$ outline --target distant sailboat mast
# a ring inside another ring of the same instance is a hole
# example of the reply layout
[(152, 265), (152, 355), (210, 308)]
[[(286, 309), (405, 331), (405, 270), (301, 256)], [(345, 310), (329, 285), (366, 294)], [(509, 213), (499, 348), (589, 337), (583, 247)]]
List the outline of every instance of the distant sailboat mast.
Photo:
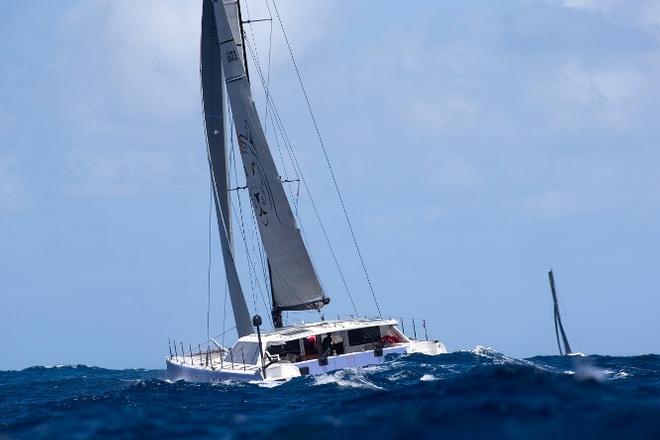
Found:
[[(572, 350), (568, 341), (561, 319), (556, 291), (554, 277), (553, 272), (551, 269), (548, 274), (551, 291), (553, 297), (554, 309), (554, 322), (557, 342), (560, 354), (561, 355), (567, 355), (572, 353)], [(563, 343), (563, 353), (562, 350), (562, 341)]]

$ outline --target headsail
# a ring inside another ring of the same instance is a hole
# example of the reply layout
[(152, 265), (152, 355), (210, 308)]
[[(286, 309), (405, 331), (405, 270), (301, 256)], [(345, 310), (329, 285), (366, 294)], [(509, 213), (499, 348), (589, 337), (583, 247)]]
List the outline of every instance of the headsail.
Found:
[[(558, 300), (556, 292), (554, 278), (552, 269), (548, 273), (548, 274), (554, 306), (554, 320), (556, 336), (560, 355), (568, 354), (572, 353), (572, 351), (563, 327), (561, 320), (561, 316), (559, 310)], [(562, 350), (561, 342), (563, 342), (564, 350)], [(560, 340), (560, 334), (561, 336), (561, 341)]]
[(223, 0), (224, 6), (232, 36), (238, 49), (237, 53), (241, 63), (247, 72), (245, 56), (245, 49), (243, 46), (241, 16), (241, 12), (239, 2), (238, 0)]
[(300, 232), (297, 226), (257, 114), (235, 36), (231, 29), (225, 8), (220, 0), (214, 3), (223, 71), (236, 131), (251, 201), (262, 241), (267, 255), (270, 268), (273, 293), (274, 309), (283, 310), (299, 310), (319, 308), (329, 302), (323, 291)]
[(236, 269), (231, 246), (231, 236), (229, 199), (227, 172), (227, 154), (225, 146), (224, 102), (222, 74), (216, 27), (212, 0), (204, 0), (203, 7), (200, 58), (200, 69), (208, 154), (220, 238), (226, 277), (237, 330), (239, 337), (252, 333), (252, 326), (249, 314)]

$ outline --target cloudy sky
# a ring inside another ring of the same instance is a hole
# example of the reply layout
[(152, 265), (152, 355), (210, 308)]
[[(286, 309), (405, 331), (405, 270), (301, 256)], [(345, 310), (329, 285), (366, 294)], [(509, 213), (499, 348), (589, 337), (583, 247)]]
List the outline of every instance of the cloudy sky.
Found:
[[(573, 348), (586, 353), (618, 354), (659, 353), (660, 195), (660, 0), (586, 0), (450, 1), (374, 2), (279, 0), (277, 4), (356, 230), (383, 314), (428, 319), (430, 333), (455, 351), (485, 345), (516, 357), (556, 352), (547, 270), (554, 267), (563, 312)], [(201, 113), (198, 64), (201, 0), (60, 0), (39, 2), (11, 1), (0, 10), (0, 330), (3, 345), (0, 370), (38, 365), (83, 363), (108, 367), (163, 367), (168, 337), (193, 343), (206, 339), (209, 187)], [(357, 259), (278, 24), (273, 22), (270, 88), (343, 267), (360, 314), (374, 314), (375, 308)], [(327, 316), (353, 311), (308, 204), (301, 200), (301, 220), (324, 286), (332, 300)], [(224, 284), (218, 246), (213, 238), (213, 334), (222, 331)], [(262, 22), (247, 30), (263, 66), (267, 66), (270, 23)], [(246, 11), (254, 19), (270, 16), (264, 0), (248, 0)], [(252, 75), (258, 108), (264, 109), (262, 87)], [(245, 272), (243, 284), (251, 305), (254, 288)]]

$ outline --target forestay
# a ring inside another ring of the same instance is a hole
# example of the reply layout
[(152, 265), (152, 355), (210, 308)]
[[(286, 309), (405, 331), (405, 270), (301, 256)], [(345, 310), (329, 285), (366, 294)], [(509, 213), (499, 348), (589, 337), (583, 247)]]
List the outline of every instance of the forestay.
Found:
[(273, 308), (283, 310), (301, 310), (321, 307), (330, 301), (324, 294), (299, 230), (297, 226), (257, 114), (236, 40), (231, 30), (226, 11), (221, 0), (214, 2), (217, 32), (225, 81), (250, 197), (263, 245), (267, 255), (270, 268), (274, 302)]

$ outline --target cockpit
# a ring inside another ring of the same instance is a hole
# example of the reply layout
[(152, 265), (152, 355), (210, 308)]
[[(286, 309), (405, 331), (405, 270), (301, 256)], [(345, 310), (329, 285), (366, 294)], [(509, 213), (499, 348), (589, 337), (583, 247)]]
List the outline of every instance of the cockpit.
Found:
[(378, 345), (384, 347), (404, 342), (408, 339), (393, 325), (376, 326), (366, 327), (309, 335), (289, 340), (268, 342), (266, 348), (266, 352), (271, 357), (280, 361), (294, 363), (308, 360), (340, 355), (368, 350), (372, 350)]

